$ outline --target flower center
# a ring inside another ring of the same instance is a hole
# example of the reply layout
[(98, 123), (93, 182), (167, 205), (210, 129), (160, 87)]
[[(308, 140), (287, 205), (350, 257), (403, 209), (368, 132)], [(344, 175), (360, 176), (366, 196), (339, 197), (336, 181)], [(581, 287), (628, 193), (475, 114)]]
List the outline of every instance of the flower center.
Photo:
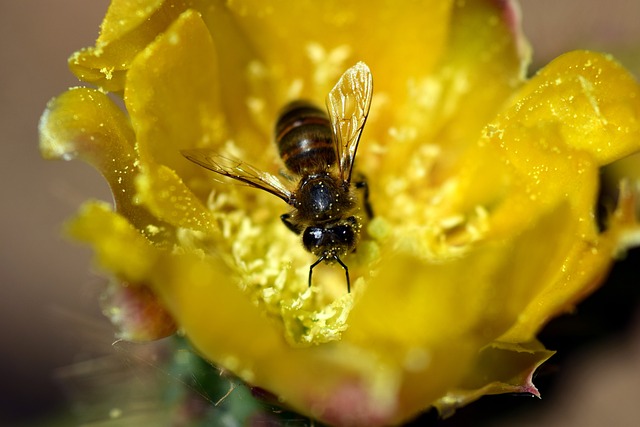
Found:
[(208, 200), (208, 206), (211, 210), (221, 231), (219, 239), (205, 241), (206, 237), (198, 236), (185, 230), (181, 236), (181, 246), (195, 248), (207, 256), (222, 257), (236, 274), (237, 283), (255, 303), (274, 321), (282, 324), (285, 336), (292, 345), (303, 346), (338, 340), (347, 326), (347, 318), (359, 288), (364, 286), (369, 273), (368, 268), (379, 252), (374, 241), (366, 237), (360, 242), (357, 253), (349, 254), (342, 260), (348, 265), (351, 279), (352, 293), (347, 293), (344, 271), (340, 266), (320, 264), (314, 270), (312, 287), (308, 286), (309, 268), (316, 258), (303, 247), (301, 237), (289, 230), (280, 219), (279, 212), (286, 213), (287, 207), (280, 200), (269, 195), (253, 191), (243, 186), (217, 183)]

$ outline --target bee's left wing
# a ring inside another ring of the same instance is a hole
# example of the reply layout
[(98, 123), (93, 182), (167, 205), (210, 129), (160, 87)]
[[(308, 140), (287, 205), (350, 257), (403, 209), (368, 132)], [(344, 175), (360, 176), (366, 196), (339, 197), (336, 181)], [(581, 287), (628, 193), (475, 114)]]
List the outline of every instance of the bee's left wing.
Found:
[(203, 167), (219, 174), (236, 180), (244, 183), (250, 186), (264, 190), (280, 198), (290, 205), (292, 202), (292, 192), (284, 186), (280, 180), (275, 176), (267, 172), (262, 171), (238, 159), (223, 156), (208, 149), (194, 149), (190, 150), (182, 150), (181, 153), (189, 160)]
[(359, 62), (344, 73), (334, 87), (328, 94), (326, 102), (331, 122), (339, 165), (342, 179), (346, 182), (350, 182), (353, 165), (360, 137), (370, 109), (373, 88), (372, 77), (369, 67), (363, 62)]

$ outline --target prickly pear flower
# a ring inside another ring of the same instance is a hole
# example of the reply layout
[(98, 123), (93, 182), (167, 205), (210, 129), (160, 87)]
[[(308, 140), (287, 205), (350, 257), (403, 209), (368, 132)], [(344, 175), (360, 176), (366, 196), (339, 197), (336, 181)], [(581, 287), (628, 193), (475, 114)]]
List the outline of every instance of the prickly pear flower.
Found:
[[(383, 425), (404, 422), (432, 405), (445, 415), (483, 395), (510, 392), (538, 393), (531, 381), (533, 371), (553, 353), (536, 341), (536, 334), (551, 317), (570, 310), (601, 283), (615, 256), (640, 241), (632, 185), (621, 185), (617, 205), (600, 228), (595, 214), (599, 168), (640, 150), (640, 86), (608, 55), (582, 51), (566, 53), (527, 80), (528, 46), (521, 33), (515, 3), (493, 0), (390, 2), (296, 1), (112, 0), (95, 46), (79, 51), (70, 58), (71, 71), (90, 86), (70, 89), (50, 102), (40, 122), (41, 152), (45, 158), (82, 159), (97, 168), (110, 184), (115, 203), (88, 201), (68, 226), (69, 234), (94, 248), (99, 266), (113, 278), (107, 308), (127, 339), (153, 339), (180, 330), (202, 356), (247, 382), (276, 394), (281, 403), (313, 418), (339, 425)], [(367, 177), (374, 216), (365, 226), (357, 250), (346, 257), (353, 289), (347, 294), (343, 270), (333, 265), (316, 267), (313, 286), (308, 287), (309, 266), (315, 259), (278, 217), (289, 208), (273, 195), (227, 182), (182, 157), (181, 149), (207, 148), (277, 175), (282, 168), (272, 136), (279, 110), (289, 101), (306, 98), (321, 105), (340, 75), (359, 60), (367, 63), (373, 76), (374, 97), (357, 155), (355, 170)]]

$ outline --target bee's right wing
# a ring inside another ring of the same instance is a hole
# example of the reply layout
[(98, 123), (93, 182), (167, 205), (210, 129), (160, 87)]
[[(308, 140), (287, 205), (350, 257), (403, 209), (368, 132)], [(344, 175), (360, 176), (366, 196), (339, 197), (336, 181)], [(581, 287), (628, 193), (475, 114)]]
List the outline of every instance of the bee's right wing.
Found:
[(189, 160), (203, 167), (219, 174), (242, 182), (250, 186), (264, 190), (280, 198), (290, 205), (292, 201), (292, 192), (284, 186), (280, 180), (275, 176), (269, 173), (260, 170), (240, 160), (223, 156), (207, 149), (193, 149), (191, 150), (182, 150), (181, 153)]
[(360, 137), (368, 115), (371, 103), (373, 88), (372, 77), (369, 67), (363, 62), (359, 62), (344, 73), (334, 87), (328, 94), (326, 103), (331, 122), (335, 145), (342, 179), (348, 183), (351, 179), (352, 170)]

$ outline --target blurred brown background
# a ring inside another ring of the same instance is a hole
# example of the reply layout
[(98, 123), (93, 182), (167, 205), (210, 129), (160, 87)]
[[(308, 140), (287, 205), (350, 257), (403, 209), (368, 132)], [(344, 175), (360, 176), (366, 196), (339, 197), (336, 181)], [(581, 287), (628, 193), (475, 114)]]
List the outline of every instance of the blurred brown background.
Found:
[[(110, 199), (106, 185), (96, 172), (80, 162), (46, 162), (39, 157), (37, 126), (39, 117), (49, 99), (78, 83), (66, 68), (66, 58), (77, 49), (93, 44), (109, 0), (3, 0), (0, 4), (0, 132), (2, 143), (0, 187), (3, 203), (0, 211), (1, 247), (0, 256), (0, 425), (9, 425), (38, 421), (41, 426), (52, 412), (65, 407), (64, 398), (54, 378), (57, 369), (102, 352), (113, 337), (101, 315), (97, 300), (102, 280), (90, 272), (90, 252), (61, 238), (61, 225), (86, 198)], [(638, 75), (640, 71), (640, 0), (523, 0), (524, 28), (534, 47), (536, 68), (564, 51), (576, 48), (590, 48), (612, 52)], [(583, 394), (593, 389), (595, 402), (617, 414), (626, 411), (637, 421), (640, 417), (637, 401), (637, 388), (640, 384), (640, 327), (618, 338), (620, 352), (606, 351), (606, 355), (585, 364), (595, 374), (579, 380), (586, 384), (577, 386)], [(611, 392), (602, 392), (600, 387), (612, 378), (621, 381)], [(543, 417), (554, 417), (544, 412), (530, 419), (530, 425), (539, 425)], [(564, 426), (575, 420), (565, 409)], [(598, 421), (587, 415), (578, 425), (587, 425), (584, 420)], [(597, 365), (610, 356), (616, 362)], [(617, 425), (625, 425), (631, 418), (622, 418)], [(606, 396), (615, 399), (607, 406)], [(583, 417), (589, 413), (579, 410), (578, 415)], [(591, 408), (599, 409), (598, 404), (588, 404)]]

